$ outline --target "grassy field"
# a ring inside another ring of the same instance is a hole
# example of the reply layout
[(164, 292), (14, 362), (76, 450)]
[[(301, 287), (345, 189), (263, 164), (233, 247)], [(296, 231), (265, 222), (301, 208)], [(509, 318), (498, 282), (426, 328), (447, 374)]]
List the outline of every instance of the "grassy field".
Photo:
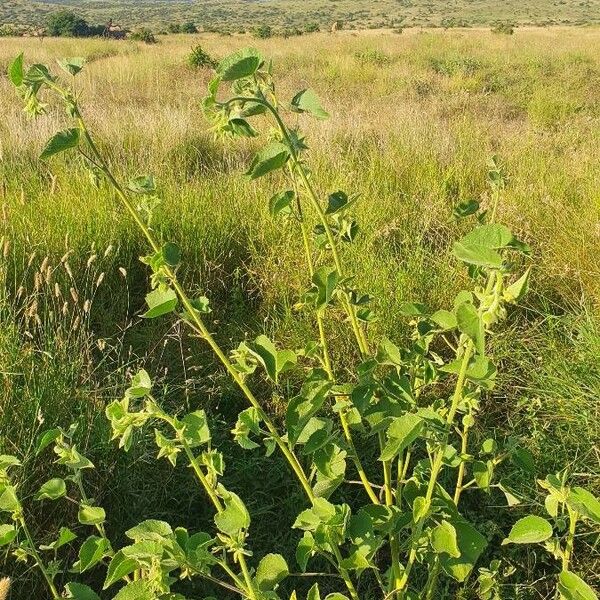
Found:
[[(211, 323), (225, 347), (234, 348), (244, 336), (263, 331), (294, 348), (313, 324), (295, 315), (293, 305), (304, 284), (301, 244), (290, 230), (273, 225), (266, 204), (276, 187), (272, 181), (251, 182), (242, 175), (256, 143), (235, 144), (213, 140), (199, 106), (211, 73), (186, 66), (190, 45), (199, 43), (216, 58), (251, 42), (274, 61), (275, 75), (284, 98), (305, 86), (315, 88), (332, 118), (324, 123), (297, 117), (310, 147), (310, 161), (320, 193), (343, 189), (361, 193), (357, 210), (364, 232), (350, 252), (360, 286), (377, 296), (379, 318), (372, 335), (406, 336), (407, 324), (398, 307), (403, 301), (420, 300), (436, 308), (446, 306), (465, 281), (449, 250), (463, 227), (452, 219), (452, 207), (460, 201), (486, 197), (486, 160), (496, 153), (511, 177), (498, 216), (532, 246), (535, 267), (526, 306), (511, 312), (506, 333), (491, 342), (494, 360), (502, 366), (499, 386), (489, 397), (477, 435), (521, 436), (534, 454), (539, 474), (568, 467), (578, 482), (600, 491), (600, 29), (522, 28), (511, 37), (479, 30), (337, 33), (258, 42), (242, 36), (168, 36), (155, 45), (95, 40), (0, 40), (0, 72), (23, 49), (29, 62), (83, 55), (89, 64), (77, 83), (85, 113), (117, 173), (125, 177), (151, 172), (158, 178), (161, 233), (183, 246), (185, 282), (194, 290), (210, 294), (214, 310)], [(152, 439), (124, 458), (109, 442), (103, 407), (122, 394), (126, 374), (142, 364), (169, 385), (175, 409), (205, 406), (219, 419), (223, 446), (234, 455), (227, 475), (243, 491), (251, 512), (268, 516), (272, 528), (253, 532), (254, 547), (272, 548), (274, 534), (281, 553), (294, 554), (288, 522), (298, 507), (298, 493), (290, 492), (280, 463), (246, 454), (239, 461), (227, 433), (243, 403), (204, 349), (178, 325), (141, 320), (148, 273), (136, 258), (145, 252), (144, 243), (105, 188), (95, 189), (79, 161), (70, 156), (41, 164), (37, 158), (46, 140), (67, 121), (62, 112), (53, 110), (37, 121), (28, 121), (6, 77), (0, 76), (0, 234), (4, 243), (0, 269), (0, 452), (26, 457), (40, 428), (78, 420), (89, 456), (104, 467), (96, 472), (93, 491), (110, 513), (109, 528), (119, 533), (143, 517), (167, 519), (185, 514), (191, 527), (209, 518), (203, 498), (184, 489), (189, 473), (149, 460)], [(531, 554), (515, 552), (511, 559), (528, 573), (528, 580), (510, 598), (549, 598), (551, 563), (533, 563)], [(576, 569), (600, 591), (600, 552), (581, 541)], [(37, 577), (7, 556), (4, 571), (19, 574), (12, 599), (31, 598)], [(332, 352), (340, 362), (353, 350), (344, 328), (331, 327)], [(37, 512), (37, 530), (50, 539), (63, 508)], [(30, 457), (23, 490), (35, 489), (48, 465)], [(521, 478), (511, 482), (535, 505), (534, 479)], [(491, 511), (478, 517), (490, 536), (497, 535)], [(256, 469), (269, 476), (276, 493), (265, 493)]]
[(314, 22), (327, 29), (338, 19), (353, 28), (391, 27), (400, 25), (432, 27), (461, 24), (472, 26), (489, 25), (497, 21), (508, 21), (523, 25), (580, 25), (600, 23), (600, 0), (585, 0), (574, 2), (563, 0), (540, 0), (492, 2), (488, 0), (454, 0), (448, 3), (437, 0), (380, 0), (371, 4), (360, 0), (302, 0), (204, 0), (200, 1), (164, 0), (110, 0), (99, 2), (95, 0), (4, 0), (0, 8), (0, 23), (42, 24), (48, 14), (61, 8), (69, 8), (82, 14), (91, 22), (105, 23), (111, 18), (126, 26), (149, 25), (160, 29), (173, 22), (194, 21), (202, 28), (217, 27), (234, 31), (263, 24), (279, 27), (294, 27)]

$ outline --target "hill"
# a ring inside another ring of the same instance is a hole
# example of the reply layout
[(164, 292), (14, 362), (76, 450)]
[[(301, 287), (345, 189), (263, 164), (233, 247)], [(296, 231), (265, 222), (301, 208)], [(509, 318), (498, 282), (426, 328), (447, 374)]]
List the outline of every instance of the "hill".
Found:
[(148, 25), (159, 28), (170, 22), (191, 20), (206, 28), (228, 28), (232, 30), (251, 27), (263, 23), (283, 27), (293, 27), (315, 21), (325, 28), (336, 20), (343, 21), (348, 28), (371, 28), (400, 26), (487, 26), (495, 22), (508, 20), (521, 25), (579, 25), (600, 23), (600, 0), (585, 0), (578, 2), (563, 0), (533, 0), (526, 2), (515, 0), (496, 2), (489, 0), (380, 0), (376, 3), (358, 0), (253, 0), (149, 0), (3, 0), (0, 6), (0, 23), (12, 23), (24, 25), (42, 24), (49, 13), (65, 7), (72, 8), (92, 22), (104, 22), (111, 18), (127, 26)]

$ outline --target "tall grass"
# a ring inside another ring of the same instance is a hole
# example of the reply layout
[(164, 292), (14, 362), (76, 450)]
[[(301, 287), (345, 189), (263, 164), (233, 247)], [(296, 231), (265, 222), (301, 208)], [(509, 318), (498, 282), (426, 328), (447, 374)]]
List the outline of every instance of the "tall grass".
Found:
[[(461, 227), (450, 217), (453, 204), (480, 196), (486, 204), (484, 165), (490, 153), (500, 154), (512, 179), (499, 215), (524, 239), (535, 239), (536, 267), (531, 285), (537, 292), (513, 337), (527, 341), (493, 348), (508, 373), (505, 390), (519, 381), (519, 395), (507, 396), (502, 385), (491, 400), (487, 424), (504, 432), (530, 432), (531, 448), (548, 472), (569, 463), (579, 478), (597, 489), (600, 461), (595, 447), (598, 437), (598, 372), (600, 284), (600, 186), (600, 31), (592, 30), (520, 31), (509, 38), (485, 32), (316, 36), (286, 44), (274, 39), (257, 43), (275, 62), (281, 91), (290, 94), (309, 80), (334, 118), (322, 126), (299, 118), (311, 141), (311, 163), (319, 174), (316, 184), (323, 192), (352, 187), (363, 194), (357, 207), (364, 234), (348, 257), (359, 265), (358, 285), (379, 297), (377, 333), (401, 333), (404, 326), (398, 306), (404, 300), (422, 298), (434, 307), (443, 306), (462, 285), (461, 275), (449, 259), (450, 247)], [(97, 418), (106, 403), (116, 396), (117, 364), (135, 365), (139, 355), (168, 367), (161, 375), (167, 383), (182, 373), (187, 384), (173, 394), (179, 405), (194, 408), (203, 403), (231, 415), (241, 406), (234, 390), (216, 394), (218, 376), (209, 359), (190, 360), (197, 343), (178, 330), (158, 325), (130, 326), (141, 310), (147, 282), (137, 258), (143, 240), (118, 217), (109, 192), (94, 189), (81, 165), (69, 157), (43, 166), (36, 160), (41, 146), (62, 124), (58, 115), (33, 123), (24, 119), (5, 78), (0, 78), (0, 106), (0, 224), (4, 245), (0, 279), (0, 451), (28, 448), (41, 422), (66, 424), (76, 416), (84, 426), (86, 444), (115, 465), (111, 482), (96, 482), (119, 515), (119, 501), (146, 515), (151, 504), (158, 516), (177, 513), (187, 501), (197, 510), (199, 498), (159, 496), (158, 502), (139, 490), (159, 487), (169, 471), (143, 472), (146, 488), (128, 476), (125, 465), (104, 446), (106, 435)], [(233, 322), (221, 333), (224, 346), (243, 331), (267, 329), (286, 346), (293, 346), (310, 325), (295, 315), (293, 304), (303, 283), (304, 267), (293, 259), (302, 252), (292, 231), (274, 227), (265, 210), (272, 185), (248, 182), (241, 175), (254, 143), (223, 149), (205, 129), (198, 102), (211, 73), (188, 69), (189, 38), (173, 37), (154, 47), (98, 41), (49, 40), (27, 43), (31, 61), (83, 54), (91, 61), (78, 83), (95, 130), (110, 144), (110, 158), (117, 172), (160, 172), (159, 191), (164, 200), (159, 221), (166, 237), (180, 242), (189, 268), (182, 276), (198, 293), (210, 288), (215, 322), (233, 313)], [(221, 57), (243, 41), (206, 35), (198, 38), (211, 55)], [(344, 328), (331, 330), (333, 355), (340, 360), (351, 347)], [(0, 68), (23, 48), (23, 40), (0, 40)], [(597, 552), (590, 548), (581, 568), (591, 583), (599, 570)], [(256, 484), (242, 468), (231, 473), (252, 491)], [(133, 523), (131, 511), (120, 509), (124, 525)], [(49, 517), (38, 515), (42, 531)], [(560, 452), (555, 452), (557, 437), (563, 441)], [(145, 463), (142, 449), (135, 460)]]

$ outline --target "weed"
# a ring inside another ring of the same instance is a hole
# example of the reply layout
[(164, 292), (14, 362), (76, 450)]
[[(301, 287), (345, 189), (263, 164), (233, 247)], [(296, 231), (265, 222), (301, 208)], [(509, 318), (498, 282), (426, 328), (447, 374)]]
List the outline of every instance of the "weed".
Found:
[[(453, 217), (474, 227), (452, 246), (453, 256), (464, 265), (470, 284), (458, 293), (449, 309), (431, 309), (415, 301), (400, 308), (412, 327), (411, 339), (400, 347), (386, 337), (373, 340), (372, 324), (378, 319), (371, 296), (357, 286), (346, 254), (361, 234), (356, 214), (359, 194), (334, 191), (322, 199), (307, 162), (308, 144), (300, 130), (287, 124), (289, 112), (322, 120), (329, 118), (313, 89), (303, 89), (286, 103), (279, 98), (270, 66), (255, 49), (245, 49), (221, 61), (202, 108), (217, 135), (238, 138), (258, 138), (260, 133), (250, 121), (271, 121), (267, 143), (257, 152), (246, 173), (253, 180), (278, 172), (285, 184), (269, 201), (271, 217), (296, 228), (306, 268), (306, 287), (295, 307), (314, 318), (316, 340), (309, 334), (302, 349), (280, 348), (263, 333), (227, 352), (209, 329), (210, 300), (202, 294), (188, 295), (179, 276), (183, 258), (179, 246), (159, 236), (154, 221), (159, 201), (153, 176), (138, 176), (125, 185), (118, 180), (86, 124), (77, 96), (41, 63), (25, 68), (22, 54), (12, 63), (8, 73), (32, 117), (45, 111), (41, 93), (50, 92), (64, 104), (74, 126), (52, 136), (41, 156), (45, 160), (68, 150), (76, 151), (97, 180), (109, 186), (152, 250), (140, 259), (151, 271), (145, 319), (173, 314), (205, 343), (248, 402), (232, 429), (233, 439), (248, 452), (263, 447), (268, 456), (280, 452), (308, 502), (292, 526), (303, 532), (295, 555), (302, 572), (311, 564), (329, 564), (352, 600), (358, 600), (361, 579), (371, 578), (380, 598), (438, 598), (444, 589), (461, 595), (489, 542), (460, 510), (465, 493), (485, 494), (496, 488), (514, 505), (514, 495), (497, 477), (502, 466), (530, 470), (532, 459), (515, 438), (486, 438), (481, 445), (473, 445), (473, 432), (480, 418), (482, 399), (494, 387), (498, 372), (488, 345), (489, 336), (501, 336), (500, 322), (529, 289), (530, 248), (495, 218), (508, 181), (497, 159), (490, 160), (487, 175), (491, 198), (487, 211), (476, 200), (456, 201)], [(83, 474), (94, 467), (74, 443), (76, 428), (47, 430), (38, 440), (36, 455), (52, 446), (65, 476), (51, 478), (38, 490), (36, 501), (56, 501), (67, 497), (76, 504), (79, 524), (94, 531), (81, 546), (71, 573), (82, 573), (108, 562), (104, 587), (123, 586), (115, 598), (182, 598), (172, 590), (178, 580), (203, 579), (250, 600), (280, 599), (291, 576), (286, 558), (269, 552), (252, 568), (249, 529), (252, 520), (243, 500), (223, 484), (224, 456), (213, 445), (207, 414), (202, 409), (175, 417), (164, 408), (149, 373), (140, 369), (121, 398), (106, 408), (114, 438), (126, 452), (133, 446), (136, 430), (152, 426), (159, 457), (173, 464), (184, 458), (213, 506), (215, 533), (192, 533), (163, 521), (147, 520), (125, 532), (131, 542), (115, 552), (105, 530), (106, 512), (87, 494)], [(593, 534), (600, 519), (600, 503), (587, 489), (569, 486), (563, 474), (539, 481), (548, 492), (545, 508), (557, 522), (557, 536), (550, 521), (533, 514), (516, 521), (503, 544), (541, 544), (562, 561), (557, 590), (564, 598), (596, 598), (593, 590), (571, 570), (575, 536)], [(41, 551), (55, 551), (74, 540), (74, 533), (64, 526), (55, 542), (37, 549), (12, 474), (20, 465), (16, 457), (1, 456), (0, 510), (9, 514), (12, 522), (2, 525), (2, 542), (13, 546), (17, 557), (37, 565), (54, 600), (62, 596), (55, 581), (62, 563), (45, 559)], [(341, 312), (356, 342), (350, 365), (340, 368), (330, 350), (330, 329)], [(496, 560), (479, 572), (480, 596), (493, 599), (504, 573)], [(283, 431), (263, 400), (264, 390), (287, 399)], [(92, 588), (72, 580), (63, 589), (71, 597), (98, 598)], [(335, 499), (353, 484), (362, 488), (362, 503), (356, 507)], [(58, 63), (72, 78), (84, 68), (80, 58)], [(379, 456), (377, 469), (369, 469), (364, 458), (374, 453)], [(307, 594), (313, 600), (321, 598), (317, 582)], [(333, 591), (326, 599), (341, 600), (348, 597)], [(560, 533), (566, 513), (569, 532)], [(579, 535), (576, 527), (584, 520), (586, 529)], [(359, 480), (350, 479), (349, 462)]]

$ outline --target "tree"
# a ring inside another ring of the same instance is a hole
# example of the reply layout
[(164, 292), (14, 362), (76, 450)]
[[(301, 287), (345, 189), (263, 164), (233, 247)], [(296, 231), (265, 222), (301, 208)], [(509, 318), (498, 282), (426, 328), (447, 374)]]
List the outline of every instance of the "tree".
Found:
[(82, 18), (70, 11), (63, 10), (50, 15), (47, 22), (47, 31), (49, 36), (70, 37), (84, 37), (89, 35), (90, 30), (87, 22)]

